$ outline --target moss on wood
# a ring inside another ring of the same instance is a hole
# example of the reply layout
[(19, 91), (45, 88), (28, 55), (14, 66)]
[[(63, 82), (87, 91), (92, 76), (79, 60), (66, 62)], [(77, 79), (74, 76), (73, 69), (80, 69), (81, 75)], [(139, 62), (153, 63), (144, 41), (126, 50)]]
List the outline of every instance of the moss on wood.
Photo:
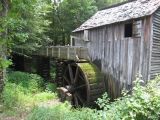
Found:
[(96, 65), (95, 65), (91, 63), (80, 63), (78, 64), (81, 69), (86, 76), (90, 84), (91, 83), (95, 83), (100, 81), (103, 80), (104, 76), (103, 75)]

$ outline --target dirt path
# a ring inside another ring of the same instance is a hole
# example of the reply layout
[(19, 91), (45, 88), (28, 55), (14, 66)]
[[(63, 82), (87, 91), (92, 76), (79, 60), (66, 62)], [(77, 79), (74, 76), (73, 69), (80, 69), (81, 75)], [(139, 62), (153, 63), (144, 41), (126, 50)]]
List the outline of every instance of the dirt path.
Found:
[[(9, 116), (1, 111), (0, 112), (0, 120), (26, 120), (28, 113), (29, 112), (23, 111), (20, 112), (14, 116)], [(59, 99), (56, 99), (52, 100), (40, 103), (40, 104), (37, 105), (40, 107), (48, 107), (57, 105), (61, 103)]]
[(38, 106), (42, 107), (40, 106), (44, 107), (48, 107), (57, 105), (61, 103), (59, 99), (53, 99), (55, 100), (46, 101), (48, 102), (43, 102), (38, 105)]

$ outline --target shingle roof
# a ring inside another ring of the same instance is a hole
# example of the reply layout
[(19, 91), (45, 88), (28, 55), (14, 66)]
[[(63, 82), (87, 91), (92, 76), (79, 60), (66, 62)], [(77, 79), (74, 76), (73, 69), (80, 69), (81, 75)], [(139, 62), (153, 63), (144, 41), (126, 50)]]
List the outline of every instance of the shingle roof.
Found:
[(119, 22), (130, 20), (130, 19), (134, 19), (146, 16), (151, 15), (160, 7), (160, 0), (137, 0), (135, 1), (126, 3), (122, 5), (116, 7), (110, 8), (103, 10), (99, 11), (88, 20), (84, 23), (78, 28), (73, 31), (74, 32), (81, 31), (87, 29), (89, 29), (106, 25)]

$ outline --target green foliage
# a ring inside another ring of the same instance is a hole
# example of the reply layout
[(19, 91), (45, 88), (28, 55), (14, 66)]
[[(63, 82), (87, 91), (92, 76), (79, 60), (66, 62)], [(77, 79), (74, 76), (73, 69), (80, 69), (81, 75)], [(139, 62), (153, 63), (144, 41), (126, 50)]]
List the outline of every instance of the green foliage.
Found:
[(45, 107), (37, 107), (32, 111), (28, 117), (28, 120), (52, 120), (54, 117), (54, 120), (158, 120), (160, 117), (160, 76), (158, 76), (155, 80), (151, 80), (145, 87), (141, 85), (143, 81), (138, 78), (135, 82), (134, 84), (132, 95), (130, 95), (126, 92), (124, 92), (124, 96), (118, 99), (111, 103), (106, 92), (102, 97), (98, 99), (97, 103), (100, 107), (103, 110), (97, 110), (86, 108), (73, 109), (70, 105), (66, 104), (61, 104), (57, 106)]
[(62, 0), (64, 1), (58, 4), (55, 2), (54, 2), (51, 20), (52, 22), (50, 26), (50, 30), (48, 33), (49, 37), (53, 40), (53, 42), (55, 45), (60, 44), (65, 45), (63, 44), (68, 44), (69, 42), (70, 37), (71, 33), (75, 28), (79, 26), (86, 20), (91, 16), (97, 11), (97, 7), (94, 4), (94, 0)]
[(18, 107), (19, 108), (25, 108), (32, 107), (36, 105), (41, 102), (53, 99), (54, 99), (58, 96), (54, 93), (52, 93), (48, 91), (44, 91), (43, 83), (43, 79), (39, 76), (35, 74), (31, 74), (20, 72), (13, 72), (8, 75), (8, 81), (6, 81), (5, 86), (4, 88), (2, 97), (4, 105), (7, 109), (13, 109)]
[(56, 92), (56, 90), (57, 86), (55, 84), (51, 83), (47, 83), (46, 86), (46, 91)]
[(48, 25), (49, 25), (49, 21), (47, 20), (46, 15), (51, 9), (51, 1), (49, 0), (44, 1), (42, 0), (13, 0), (15, 1), (11, 1), (10, 8), (8, 13), (6, 17), (2, 18), (0, 18), (1, 27), (1, 31), (5, 32), (6, 31), (7, 31), (5, 36), (3, 36), (0, 40), (6, 44), (7, 44), (6, 47), (11, 47), (15, 49), (18, 48), (20, 48), (28, 51), (33, 50), (41, 45), (42, 45), (47, 38), (44, 34)]
[[(107, 93), (104, 93), (102, 96), (102, 98), (98, 98), (96, 102), (96, 103), (100, 108), (101, 109), (108, 110), (110, 104), (109, 100), (110, 102), (110, 100)], [(104, 106), (105, 106), (105, 107), (104, 108)]]
[(51, 14), (47, 15), (49, 16), (51, 22), (49, 31), (45, 33), (49, 36), (49, 37), (51, 40), (53, 45), (62, 45), (69, 44), (70, 36), (73, 30), (80, 26), (83, 23), (93, 15), (96, 11), (113, 4), (124, 1), (126, 0), (64, 0), (60, 3), (54, 2), (53, 6), (53, 10)]
[(50, 72), (51, 80), (54, 81), (56, 77), (56, 68), (55, 63), (54, 65), (51, 61), (50, 64)]
[(100, 10), (108, 6), (118, 3), (125, 1), (128, 1), (126, 0), (95, 0), (95, 4), (98, 8)]
[(11, 60), (8, 60), (4, 58), (0, 57), (0, 69), (4, 69), (8, 67), (8, 66), (12, 64)]
[(61, 104), (57, 106), (47, 107), (49, 108), (43, 107), (37, 107), (34, 109), (33, 110), (28, 117), (28, 119), (26, 120), (101, 120), (101, 116), (97, 113), (94, 112), (96, 111), (88, 108), (75, 109), (71, 108), (71, 106), (69, 104), (65, 103), (63, 104)]
[[(11, 52), (15, 52), (22, 50), (28, 52), (33, 51), (40, 47), (41, 46), (45, 46), (51, 43), (55, 45), (59, 44), (63, 45), (65, 44), (69, 44), (70, 34), (71, 36), (71, 31), (78, 27), (79, 26), (95, 13), (97, 10), (102, 8), (112, 3), (118, 2), (122, 0), (63, 0), (62, 2), (58, 3), (52, 0), (11, 0), (9, 6), (10, 6), (7, 13), (5, 17), (0, 17), (0, 32), (3, 34), (0, 34), (0, 45), (3, 49), (0, 54), (1, 55), (2, 53), (7, 55)], [(6, 68), (11, 63), (5, 59), (1, 56), (0, 63), (0, 67), (2, 68)], [(12, 51), (10, 50), (12, 47)]]
[[(30, 52), (31, 50), (35, 50), (43, 44), (49, 39), (46, 35), (45, 37), (45, 32), (50, 22), (46, 19), (46, 14), (51, 11), (51, 1), (49, 0), (8, 0), (10, 1), (9, 8), (6, 8), (6, 12), (5, 16), (1, 17), (0, 15), (0, 63), (0, 69), (5, 68), (9, 66), (10, 65), (10, 61), (6, 60), (4, 56), (6, 55), (6, 56), (10, 54), (12, 52), (18, 49), (22, 49), (26, 51), (26, 52)], [(2, 3), (0, 1), (0, 7)]]
[(20, 93), (19, 91), (21, 90), (19, 90), (20, 88), (15, 85), (17, 84), (8, 83), (7, 85), (6, 83), (4, 90), (3, 91), (3, 95), (4, 105), (8, 108), (10, 108), (14, 106), (17, 106), (18, 97)]
[(106, 119), (119, 120), (123, 119), (124, 120), (158, 120), (160, 116), (160, 86), (159, 88), (160, 82), (160, 78), (159, 76), (154, 80), (149, 82), (147, 86), (142, 86), (141, 84), (142, 80), (138, 79), (135, 81), (135, 85), (133, 88), (133, 90), (132, 95), (129, 95), (125, 94), (125, 96), (116, 100), (115, 102), (111, 103), (108, 102), (104, 104), (105, 103), (100, 101), (105, 101), (106, 97), (99, 99), (97, 103), (99, 103), (101, 108), (103, 108), (106, 113)]
[(52, 92), (46, 91), (44, 92), (40, 92), (36, 94), (31, 96), (32, 98), (33, 96), (32, 101), (33, 102), (36, 104), (38, 104), (38, 103), (46, 101), (55, 99), (56, 97), (57, 99), (57, 94)]
[(15, 72), (11, 72), (8, 76), (8, 82), (12, 83), (16, 83), (14, 84), (22, 86), (24, 91), (22, 92), (27, 93), (35, 93), (43, 90), (42, 89), (42, 88), (44, 84), (43, 80), (39, 75), (26, 73), (17, 71)]
[(99, 10), (108, 6), (111, 5), (112, 1), (113, 0), (94, 0), (96, 1), (95, 4), (98, 8)]

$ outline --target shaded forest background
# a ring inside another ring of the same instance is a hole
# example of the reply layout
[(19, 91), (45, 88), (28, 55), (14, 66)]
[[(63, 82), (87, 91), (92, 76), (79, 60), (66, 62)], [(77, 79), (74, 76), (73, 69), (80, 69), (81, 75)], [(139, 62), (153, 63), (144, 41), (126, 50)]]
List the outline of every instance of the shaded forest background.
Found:
[(125, 0), (12, 0), (14, 1), (6, 0), (1, 0), (0, 11), (0, 16), (1, 14), (0, 21), (0, 37), (1, 35), (0, 43), (1, 45), (6, 47), (6, 45), (10, 48), (15, 48), (13, 49), (21, 48), (25, 49), (29, 51), (34, 50), (39, 47), (45, 45), (61, 45), (68, 44), (69, 38), (72, 30), (79, 26), (90, 17), (97, 11), (101, 9), (116, 3), (124, 1)]

